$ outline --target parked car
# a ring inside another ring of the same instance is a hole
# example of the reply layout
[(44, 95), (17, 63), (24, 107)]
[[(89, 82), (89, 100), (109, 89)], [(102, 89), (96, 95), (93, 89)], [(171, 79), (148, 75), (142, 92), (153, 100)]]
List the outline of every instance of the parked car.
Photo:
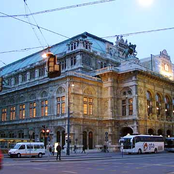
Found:
[(0, 151), (0, 171), (2, 169), (2, 165), (3, 155), (1, 149)]

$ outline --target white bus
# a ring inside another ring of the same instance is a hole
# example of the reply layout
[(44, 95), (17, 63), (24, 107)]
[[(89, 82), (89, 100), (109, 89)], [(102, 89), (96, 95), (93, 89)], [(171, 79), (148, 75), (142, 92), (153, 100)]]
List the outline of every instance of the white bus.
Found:
[(169, 137), (165, 139), (165, 150), (169, 152), (174, 152), (174, 137)]
[(147, 153), (154, 152), (155, 153), (164, 151), (164, 140), (162, 136), (158, 136), (142, 135), (128, 135), (123, 137), (119, 140), (121, 147), (121, 152), (128, 153), (136, 153), (140, 154), (143, 153)]
[(17, 143), (14, 147), (14, 148), (9, 150), (8, 155), (11, 157), (15, 156), (19, 158), (23, 156), (38, 156), (40, 158), (45, 154), (45, 150), (44, 143), (40, 142), (20, 142), (22, 143)]

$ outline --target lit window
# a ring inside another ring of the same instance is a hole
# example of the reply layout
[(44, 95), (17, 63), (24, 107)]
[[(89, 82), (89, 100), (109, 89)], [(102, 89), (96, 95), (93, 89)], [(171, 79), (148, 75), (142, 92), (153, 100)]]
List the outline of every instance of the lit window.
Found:
[(2, 121), (6, 121), (7, 119), (7, 109), (5, 108), (3, 109), (2, 110)]
[(48, 102), (49, 101), (45, 100), (41, 102), (41, 116), (47, 116), (48, 114)]
[(57, 97), (57, 115), (64, 114), (65, 114), (65, 96), (61, 96), (63, 97)]
[(86, 115), (92, 115), (93, 113), (93, 99), (91, 98), (84, 97), (83, 102), (84, 102), (83, 105), (83, 111), (85, 112), (82, 112)]
[(25, 117), (25, 104), (21, 104), (20, 107), (20, 111), (19, 115), (20, 119), (24, 119)]
[(32, 118), (36, 117), (36, 102), (32, 102), (34, 103), (30, 103), (30, 118)]
[(15, 107), (11, 107), (10, 110), (10, 120), (15, 120)]

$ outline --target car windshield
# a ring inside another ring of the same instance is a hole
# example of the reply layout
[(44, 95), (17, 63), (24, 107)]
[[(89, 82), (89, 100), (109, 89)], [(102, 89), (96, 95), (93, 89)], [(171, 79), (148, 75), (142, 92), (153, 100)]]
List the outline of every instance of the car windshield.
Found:
[(19, 149), (20, 145), (18, 144), (16, 144), (13, 149)]

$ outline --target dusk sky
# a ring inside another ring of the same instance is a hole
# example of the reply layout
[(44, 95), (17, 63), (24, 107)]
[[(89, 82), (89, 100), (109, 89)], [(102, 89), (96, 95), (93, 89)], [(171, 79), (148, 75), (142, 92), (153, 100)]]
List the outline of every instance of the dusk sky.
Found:
[[(174, 28), (174, 24), (173, 20), (174, 14), (174, 0), (144, 0), (144, 3), (139, 0), (118, 0), (75, 8), (59, 10), (53, 12), (34, 15), (34, 21), (33, 16), (25, 17), (16, 17), (36, 25), (35, 20), (38, 26), (43, 27), (50, 30), (65, 36), (65, 37), (43, 30), (39, 31), (37, 27), (34, 27), (13, 18), (7, 17), (3, 17), (3, 13), (10, 15), (30, 13), (31, 12), (37, 12), (80, 4), (99, 1), (100, 0), (24, 0), (1, 0), (0, 11), (0, 24), (1, 28), (0, 37), (1, 41), (0, 46), (0, 67), (4, 66), (4, 64), (8, 64), (27, 56), (42, 49), (43, 48), (33, 49), (29, 51), (3, 53), (3, 52), (43, 46), (50, 46), (82, 33), (86, 31), (100, 37), (111, 36), (136, 32), (153, 30), (167, 28)], [(137, 45), (137, 57), (141, 59), (150, 56), (150, 54), (157, 55), (164, 49), (166, 49), (174, 64), (174, 29), (142, 34), (135, 34), (128, 37), (123, 37), (130, 42)], [(115, 37), (106, 39), (114, 43), (115, 43)], [(26, 1), (28, 6), (24, 5)], [(149, 1), (152, 3), (145, 4)]]

